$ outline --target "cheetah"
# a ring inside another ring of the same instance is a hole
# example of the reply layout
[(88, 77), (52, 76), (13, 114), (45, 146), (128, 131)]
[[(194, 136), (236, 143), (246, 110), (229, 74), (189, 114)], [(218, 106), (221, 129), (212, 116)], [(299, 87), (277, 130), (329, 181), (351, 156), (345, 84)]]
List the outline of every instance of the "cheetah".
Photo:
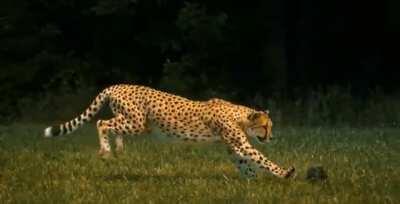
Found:
[(294, 166), (287, 169), (282, 168), (267, 158), (250, 144), (248, 137), (255, 137), (260, 143), (267, 143), (272, 137), (272, 123), (268, 112), (255, 110), (241, 105), (237, 105), (221, 99), (212, 99), (205, 101), (195, 101), (148, 87), (137, 85), (120, 84), (111, 86), (99, 93), (86, 110), (77, 117), (60, 125), (47, 127), (44, 131), (44, 136), (48, 138), (69, 134), (76, 130), (95, 116), (104, 105), (108, 104), (114, 116), (108, 120), (97, 120), (97, 127), (100, 146), (98, 153), (101, 157), (109, 157), (111, 153), (109, 138), (110, 134), (115, 135), (115, 152), (122, 152), (124, 148), (123, 139), (125, 135), (140, 135), (157, 128), (164, 137), (179, 139), (186, 141), (222, 141), (234, 155), (234, 160), (241, 175), (251, 178), (256, 176), (256, 170), (261, 170), (269, 172), (278, 177), (285, 178), (292, 177), (295, 171)]

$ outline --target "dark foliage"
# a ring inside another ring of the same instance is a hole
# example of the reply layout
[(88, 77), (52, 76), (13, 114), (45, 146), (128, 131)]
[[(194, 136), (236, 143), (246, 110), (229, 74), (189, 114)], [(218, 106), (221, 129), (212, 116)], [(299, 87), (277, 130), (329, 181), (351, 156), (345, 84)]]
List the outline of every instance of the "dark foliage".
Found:
[[(316, 91), (318, 96), (331, 94), (330, 87), (340, 87), (345, 93), (332, 93), (345, 97), (349, 94), (350, 99), (337, 99), (342, 101), (365, 100), (378, 86), (384, 95), (396, 93), (399, 89), (395, 72), (398, 63), (396, 57), (382, 48), (390, 46), (394, 49), (399, 25), (397, 11), (389, 8), (397, 3), (393, 1), (388, 3), (386, 8), (383, 3), (351, 2), (323, 1), (319, 2), (307, 0), (238, 2), (223, 1), (109, 0), (68, 1), (60, 0), (5, 0), (0, 3), (0, 91), (2, 95), (0, 102), (0, 118), (22, 115), (20, 106), (31, 101), (37, 101), (59, 92), (76, 93), (76, 89), (98, 90), (114, 83), (130, 83), (148, 85), (196, 99), (219, 97), (257, 106), (265, 106), (265, 101), (281, 103), (288, 100), (293, 105), (300, 99), (300, 104), (313, 103)], [(327, 104), (321, 100), (315, 103)]]

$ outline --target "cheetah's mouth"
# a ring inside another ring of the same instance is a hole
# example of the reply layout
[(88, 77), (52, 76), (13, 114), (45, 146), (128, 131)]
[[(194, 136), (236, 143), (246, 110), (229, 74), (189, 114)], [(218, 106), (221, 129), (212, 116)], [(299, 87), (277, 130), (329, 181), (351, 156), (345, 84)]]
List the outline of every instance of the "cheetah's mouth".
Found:
[(262, 143), (265, 143), (267, 139), (268, 138), (257, 136), (258, 141)]

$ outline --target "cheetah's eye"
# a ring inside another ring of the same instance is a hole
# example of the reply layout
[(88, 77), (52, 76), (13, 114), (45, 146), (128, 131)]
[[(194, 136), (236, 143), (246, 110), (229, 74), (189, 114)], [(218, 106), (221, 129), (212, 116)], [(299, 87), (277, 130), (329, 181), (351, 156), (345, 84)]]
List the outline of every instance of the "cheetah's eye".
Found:
[(260, 117), (261, 115), (261, 114), (257, 112), (254, 112), (248, 115), (248, 120), (251, 120), (252, 121)]

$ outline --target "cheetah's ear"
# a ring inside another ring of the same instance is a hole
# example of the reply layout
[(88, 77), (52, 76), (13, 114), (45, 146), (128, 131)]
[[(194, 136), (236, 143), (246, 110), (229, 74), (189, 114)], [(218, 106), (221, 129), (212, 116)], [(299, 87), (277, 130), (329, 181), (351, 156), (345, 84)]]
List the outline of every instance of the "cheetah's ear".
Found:
[(268, 116), (270, 112), (267, 108), (264, 112), (265, 112)]

